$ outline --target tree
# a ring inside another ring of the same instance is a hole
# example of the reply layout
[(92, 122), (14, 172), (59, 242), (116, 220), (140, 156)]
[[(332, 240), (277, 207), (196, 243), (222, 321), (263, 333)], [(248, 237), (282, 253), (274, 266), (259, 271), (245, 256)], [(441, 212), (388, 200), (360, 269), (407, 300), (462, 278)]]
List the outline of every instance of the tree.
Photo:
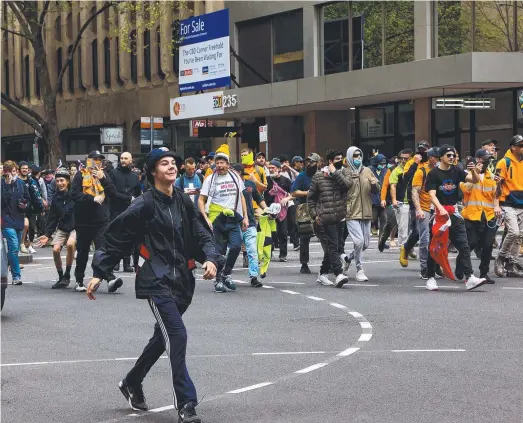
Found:
[[(130, 19), (124, 19), (122, 25), (110, 25), (110, 32), (119, 39), (119, 46), (121, 50), (131, 52), (133, 45), (133, 37), (131, 33), (131, 28), (135, 29), (132, 34), (140, 34), (144, 31), (156, 28), (158, 20), (168, 7), (178, 11), (184, 7), (185, 2), (175, 1), (105, 1), (99, 7), (90, 9), (89, 15), (79, 27), (72, 46), (68, 51), (67, 58), (59, 71), (56, 83), (52, 83), (50, 74), (49, 59), (44, 40), (45, 26), (51, 23), (51, 17), (60, 12), (72, 10), (72, 1), (5, 1), (4, 14), (8, 15), (2, 17), (2, 31), (22, 38), (27, 41), (34, 51), (35, 70), (39, 81), (43, 110), (42, 115), (25, 106), (18, 100), (2, 92), (1, 97), (1, 104), (14, 115), (28, 124), (43, 138), (46, 154), (46, 163), (54, 168), (61, 154), (57, 110), (57, 96), (61, 88), (63, 77), (68, 69), (78, 48), (85, 31), (102, 12), (108, 16), (108, 11), (111, 7), (117, 11), (116, 16), (127, 13)], [(76, 5), (87, 8), (92, 6), (91, 2), (81, 2)], [(175, 40), (164, 40), (169, 43), (178, 42)]]

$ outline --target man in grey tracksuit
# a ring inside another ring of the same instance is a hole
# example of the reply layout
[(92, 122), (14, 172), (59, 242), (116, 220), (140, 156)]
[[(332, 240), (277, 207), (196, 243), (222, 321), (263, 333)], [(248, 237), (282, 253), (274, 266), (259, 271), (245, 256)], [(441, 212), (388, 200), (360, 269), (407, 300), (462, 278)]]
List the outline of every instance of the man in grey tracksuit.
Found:
[(345, 268), (347, 271), (353, 259), (356, 265), (356, 280), (360, 282), (369, 281), (363, 270), (361, 259), (363, 251), (368, 248), (370, 241), (372, 214), (372, 202), (371, 195), (379, 192), (380, 188), (378, 180), (370, 169), (363, 166), (363, 153), (358, 147), (350, 147), (347, 151), (346, 159), (349, 166), (342, 171), (344, 177), (352, 182), (347, 195), (347, 211), (346, 218), (348, 231), (354, 245), (354, 249), (348, 256), (344, 256)]

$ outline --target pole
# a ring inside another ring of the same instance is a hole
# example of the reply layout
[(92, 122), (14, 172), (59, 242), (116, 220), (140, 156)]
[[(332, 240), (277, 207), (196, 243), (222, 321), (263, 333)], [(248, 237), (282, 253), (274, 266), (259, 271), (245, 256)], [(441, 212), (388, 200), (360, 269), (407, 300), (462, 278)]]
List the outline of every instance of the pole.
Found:
[(151, 151), (153, 150), (154, 146), (154, 125), (153, 120), (154, 122), (154, 117), (151, 116), (150, 119), (150, 147)]

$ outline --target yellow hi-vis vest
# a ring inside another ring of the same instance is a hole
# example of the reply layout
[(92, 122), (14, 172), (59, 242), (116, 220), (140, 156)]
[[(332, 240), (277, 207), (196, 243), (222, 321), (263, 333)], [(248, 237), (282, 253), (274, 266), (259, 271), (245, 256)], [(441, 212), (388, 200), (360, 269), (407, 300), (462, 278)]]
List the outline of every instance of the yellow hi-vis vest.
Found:
[(496, 188), (496, 184), (493, 173), (487, 170), (482, 180), (475, 184), (469, 183), (461, 183), (460, 186), (464, 194), (462, 216), (466, 219), (472, 221), (481, 221), (483, 213), (485, 214), (487, 220), (489, 221), (495, 218), (494, 207), (494, 199)]

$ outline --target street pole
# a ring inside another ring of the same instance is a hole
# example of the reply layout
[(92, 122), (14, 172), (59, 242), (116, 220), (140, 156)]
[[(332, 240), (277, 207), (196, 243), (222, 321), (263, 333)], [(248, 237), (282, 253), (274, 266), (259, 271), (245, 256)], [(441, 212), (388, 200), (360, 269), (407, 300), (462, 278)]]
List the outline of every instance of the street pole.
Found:
[(154, 122), (153, 124), (154, 117), (151, 116), (150, 119), (150, 150), (152, 151), (154, 147)]

